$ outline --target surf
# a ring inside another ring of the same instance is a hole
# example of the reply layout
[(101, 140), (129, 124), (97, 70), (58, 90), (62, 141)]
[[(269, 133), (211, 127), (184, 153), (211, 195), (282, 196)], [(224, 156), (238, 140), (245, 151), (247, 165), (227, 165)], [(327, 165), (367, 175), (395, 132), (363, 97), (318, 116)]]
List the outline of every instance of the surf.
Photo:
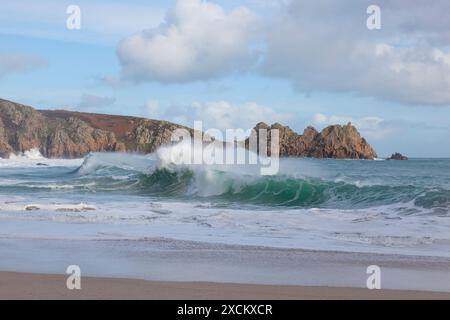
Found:
[[(307, 159), (281, 159), (280, 173), (275, 176), (260, 176), (257, 166), (245, 165), (180, 165), (173, 160), (183, 147), (176, 145), (146, 156), (131, 154), (93, 154), (87, 157), (77, 171), (82, 178), (94, 177), (121, 180), (126, 188), (137, 194), (153, 196), (213, 201), (225, 204), (239, 203), (266, 206), (312, 208), (338, 208), (342, 209), (374, 207), (399, 203), (408, 203), (412, 201), (419, 207), (449, 209), (450, 195), (448, 189), (411, 183), (406, 178), (404, 183), (391, 184), (385, 183), (378, 177), (370, 178), (376, 182), (371, 183), (370, 179), (354, 178), (344, 179), (340, 173), (331, 174), (322, 168), (330, 164), (344, 166), (340, 161), (331, 162)], [(126, 181), (130, 181), (130, 185), (126, 185)]]
[[(434, 166), (428, 165), (430, 172), (418, 177), (415, 166), (423, 163), (411, 161), (398, 168), (399, 164), (385, 161), (352, 161), (351, 166), (347, 161), (292, 158), (280, 159), (280, 172), (274, 176), (261, 176), (257, 165), (193, 165), (179, 164), (178, 159), (186, 145), (179, 144), (162, 148), (151, 154), (146, 155), (123, 153), (91, 153), (83, 159), (71, 160), (60, 160), (46, 159), (35, 152), (27, 153), (7, 160), (0, 161), (4, 169), (0, 175), (0, 191), (17, 194), (30, 192), (66, 194), (70, 193), (91, 194), (99, 193), (147, 197), (153, 199), (212, 202), (218, 205), (229, 206), (254, 206), (259, 209), (274, 207), (286, 208), (358, 209), (412, 203), (417, 209), (432, 209), (438, 214), (448, 214), (450, 206), (450, 193), (447, 178), (441, 172), (450, 163), (443, 161), (430, 161)], [(33, 168), (37, 161), (50, 164), (46, 167)], [(26, 169), (14, 169), (22, 164)]]

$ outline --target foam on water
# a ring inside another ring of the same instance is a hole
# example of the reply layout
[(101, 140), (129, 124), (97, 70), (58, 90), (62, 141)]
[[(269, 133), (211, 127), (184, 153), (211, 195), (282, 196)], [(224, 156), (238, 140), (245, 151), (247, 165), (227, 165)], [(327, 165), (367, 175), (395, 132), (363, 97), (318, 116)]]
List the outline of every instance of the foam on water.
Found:
[(450, 225), (450, 221), (433, 215), (412, 215), (415, 206), (411, 203), (403, 206), (387, 206), (369, 209), (345, 210), (320, 208), (257, 211), (248, 209), (222, 208), (213, 203), (155, 202), (144, 201), (112, 202), (103, 199), (95, 204), (63, 203), (59, 202), (27, 204), (23, 198), (14, 203), (8, 203), (0, 213), (1, 229), (0, 236), (8, 238), (109, 240), (114, 239), (139, 240), (158, 237), (219, 243), (309, 249), (425, 255), (449, 257), (450, 236), (448, 232)]
[(164, 148), (152, 155), (116, 154), (91, 154), (84, 159), (70, 160), (57, 160), (41, 158), (35, 151), (0, 161), (0, 237), (12, 238), (59, 239), (141, 239), (157, 237), (237, 244), (248, 244), (294, 248), (450, 256), (450, 160), (413, 160), (405, 162), (383, 161), (350, 161), (303, 159), (281, 159), (279, 175), (269, 177), (260, 176), (258, 166), (242, 165), (177, 165), (183, 145)]
[(11, 153), (8, 159), (0, 158), (0, 168), (26, 168), (33, 167), (56, 166), (75, 166), (77, 167), (81, 165), (84, 159), (50, 159), (46, 158), (42, 155), (38, 149), (31, 149), (23, 153), (15, 154)]

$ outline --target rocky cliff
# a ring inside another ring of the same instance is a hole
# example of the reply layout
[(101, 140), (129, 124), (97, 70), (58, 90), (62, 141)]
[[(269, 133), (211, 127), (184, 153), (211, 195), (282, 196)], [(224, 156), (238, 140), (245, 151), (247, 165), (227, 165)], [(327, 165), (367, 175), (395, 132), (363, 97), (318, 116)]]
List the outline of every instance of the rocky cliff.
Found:
[[(193, 133), (192, 129), (168, 122), (134, 117), (84, 113), (61, 110), (36, 110), (31, 107), (0, 99), (0, 157), (7, 157), (11, 153), (23, 152), (35, 148), (39, 149), (44, 156), (51, 158), (68, 158), (81, 157), (91, 152), (118, 152), (127, 151), (145, 153), (153, 152), (160, 146), (170, 142), (172, 132), (180, 127), (186, 129)], [(338, 125), (327, 127), (320, 133), (311, 127), (306, 128), (301, 135), (288, 128), (277, 123), (270, 126), (264, 123), (259, 123), (254, 129), (278, 129), (280, 134), (280, 156), (292, 156), (330, 158), (372, 159), (376, 157), (376, 153), (366, 141), (351, 124), (343, 126)]]
[(91, 152), (99, 152), (103, 151), (110, 152), (133, 151), (145, 153), (152, 152), (161, 145), (170, 142), (171, 133), (177, 128), (185, 128), (178, 125), (164, 121), (151, 120), (142, 118), (73, 112), (60, 110), (36, 110), (30, 107), (0, 99), (0, 156), (6, 157), (13, 152), (22, 152), (35, 148), (39, 149), (44, 156), (51, 158), (68, 158), (81, 157)]
[[(279, 133), (280, 156), (310, 157), (321, 158), (354, 159), (373, 159), (377, 157), (376, 153), (373, 149), (359, 133), (355, 127), (349, 123), (343, 126), (339, 125), (328, 126), (319, 133), (315, 128), (309, 126), (304, 130), (303, 134), (298, 134), (288, 127), (277, 123), (270, 126), (262, 122), (256, 125), (254, 129), (259, 140), (259, 130), (264, 129), (268, 130), (268, 144), (270, 145), (271, 137), (270, 130), (277, 129)], [(248, 139), (245, 145), (249, 145)], [(268, 152), (270, 155), (270, 146)]]

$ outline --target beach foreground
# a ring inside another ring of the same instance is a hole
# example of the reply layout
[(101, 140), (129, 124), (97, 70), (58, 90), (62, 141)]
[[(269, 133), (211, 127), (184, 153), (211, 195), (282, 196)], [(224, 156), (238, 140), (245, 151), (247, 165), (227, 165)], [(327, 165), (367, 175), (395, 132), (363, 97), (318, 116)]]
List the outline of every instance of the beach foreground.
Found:
[(444, 293), (420, 291), (394, 290), (371, 290), (359, 288), (318, 287), (306, 286), (271, 285), (236, 284), (204, 282), (183, 282), (153, 281), (111, 278), (83, 277), (81, 290), (67, 290), (66, 285), (66, 275), (49, 275), (29, 273), (0, 272), (0, 299), (4, 300), (19, 299), (56, 299), (60, 300), (95, 299), (116, 299), (183, 300), (192, 299), (197, 300), (236, 299), (253, 299), (258, 300), (266, 299), (277, 300), (281, 299), (290, 300), (315, 299), (444, 299), (450, 299), (450, 293)]

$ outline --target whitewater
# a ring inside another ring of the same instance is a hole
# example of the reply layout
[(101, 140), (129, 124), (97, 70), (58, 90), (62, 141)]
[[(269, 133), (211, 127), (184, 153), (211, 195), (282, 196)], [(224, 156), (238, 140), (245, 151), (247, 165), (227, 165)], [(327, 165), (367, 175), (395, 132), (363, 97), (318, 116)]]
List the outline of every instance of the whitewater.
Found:
[(0, 161), (0, 239), (67, 240), (80, 240), (84, 241), (166, 239), (187, 240), (213, 243), (262, 246), (267, 247), (426, 256), (450, 257), (450, 159), (413, 159), (409, 161), (386, 161), (297, 159), (289, 158), (280, 160), (280, 172), (275, 176), (261, 176), (257, 165), (178, 165), (174, 160), (179, 156), (181, 146), (164, 147), (151, 155), (116, 153), (93, 153), (82, 159), (45, 159), (36, 149)]

